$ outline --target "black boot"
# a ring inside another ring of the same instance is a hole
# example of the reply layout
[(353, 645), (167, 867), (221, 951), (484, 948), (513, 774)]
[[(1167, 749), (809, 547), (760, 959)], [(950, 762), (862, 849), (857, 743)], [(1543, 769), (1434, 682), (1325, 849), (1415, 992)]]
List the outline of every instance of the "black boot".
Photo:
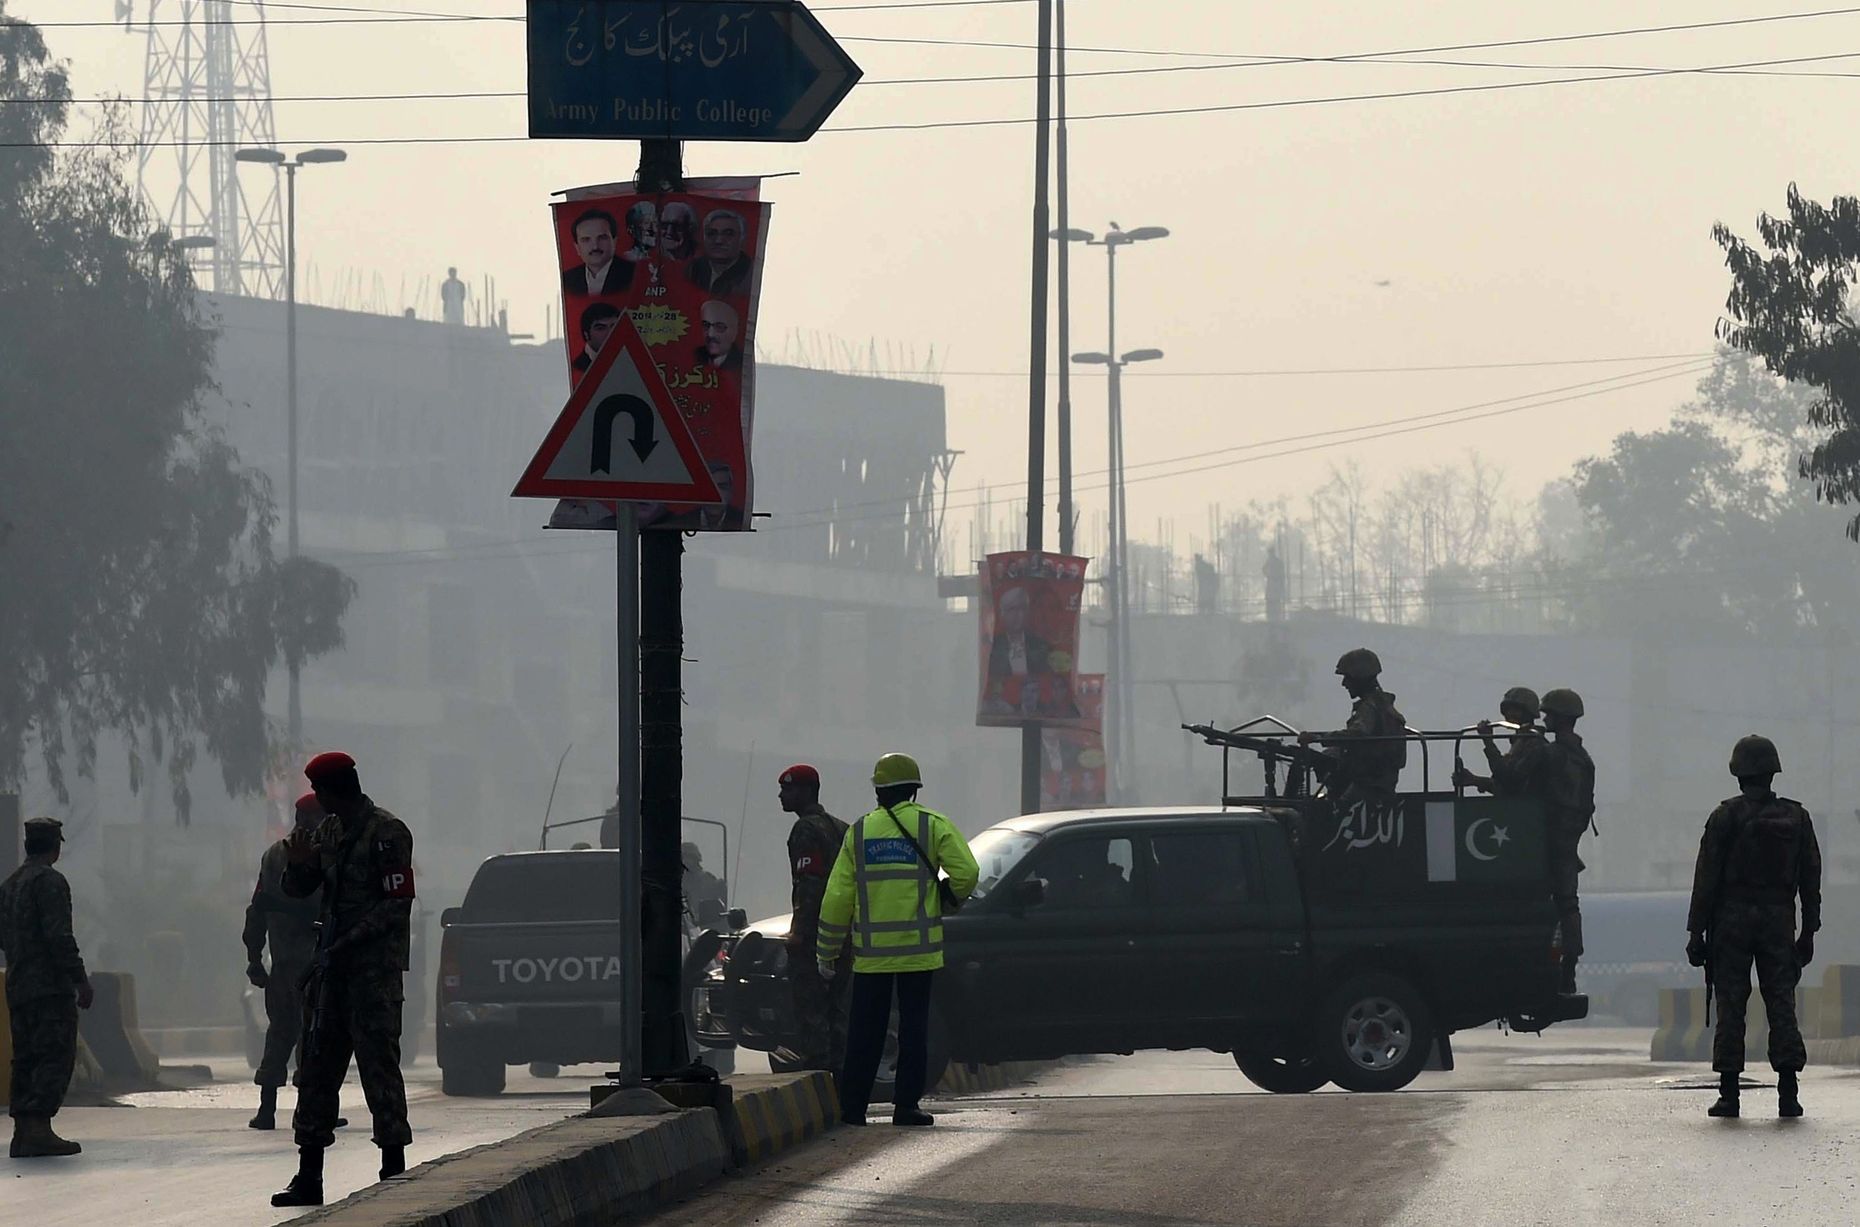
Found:
[(1739, 1071), (1720, 1072), (1720, 1091), (1718, 1100), (1708, 1109), (1708, 1115), (1715, 1118), (1737, 1118), (1739, 1114)]
[(276, 1125), (277, 1087), (261, 1087), (261, 1100), (257, 1113), (248, 1124), (251, 1129), (267, 1131), (275, 1130)]
[(894, 1126), (921, 1127), (932, 1126), (935, 1122), (935, 1117), (914, 1104), (895, 1108), (892, 1122)]
[(1782, 1118), (1797, 1118), (1803, 1115), (1804, 1111), (1799, 1099), (1798, 1076), (1795, 1070), (1778, 1071), (1778, 1115)]
[(271, 1196), (271, 1204), (275, 1207), (319, 1206), (323, 1204), (323, 1147), (303, 1145), (300, 1149), (300, 1166), (298, 1172), (285, 1189)]
[(385, 1181), (401, 1174), (406, 1170), (405, 1153), (404, 1147), (399, 1145), (391, 1146), (383, 1145), (381, 1149), (382, 1161), (380, 1172), (380, 1179)]

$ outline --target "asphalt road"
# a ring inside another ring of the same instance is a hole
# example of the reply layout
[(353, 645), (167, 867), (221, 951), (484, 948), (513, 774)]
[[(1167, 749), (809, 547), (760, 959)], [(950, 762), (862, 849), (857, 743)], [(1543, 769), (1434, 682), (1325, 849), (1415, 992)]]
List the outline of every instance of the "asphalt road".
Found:
[(829, 1224), (1228, 1225), (1386, 1225), (1763, 1224), (1853, 1221), (1860, 1138), (1860, 1073), (1815, 1070), (1804, 1080), (1805, 1120), (1777, 1121), (1771, 1074), (1753, 1070), (1743, 1121), (1719, 1122), (1703, 1116), (1715, 1088), (1702, 1066), (1656, 1066), (1646, 1059), (1647, 1031), (1571, 1028), (1539, 1038), (1484, 1032), (1456, 1038), (1460, 1069), (1426, 1075), (1398, 1095), (1269, 1096), (1253, 1090), (1226, 1059), (1207, 1053), (1159, 1054), (1068, 1064), (1027, 1088), (943, 1104), (934, 1130), (843, 1129), (649, 1219), (650, 1227), (822, 1227)]

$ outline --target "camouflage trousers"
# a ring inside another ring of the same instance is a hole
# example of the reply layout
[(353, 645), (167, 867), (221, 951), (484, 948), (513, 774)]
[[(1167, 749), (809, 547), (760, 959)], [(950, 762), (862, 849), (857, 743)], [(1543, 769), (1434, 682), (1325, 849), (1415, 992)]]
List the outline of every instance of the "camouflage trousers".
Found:
[(66, 994), (8, 1002), (13, 1050), (9, 1114), (14, 1117), (52, 1117), (58, 1113), (73, 1078), (78, 1040), (78, 1009), (74, 995)]
[(1568, 959), (1580, 958), (1584, 951), (1582, 921), (1578, 890), (1578, 877), (1585, 866), (1578, 854), (1581, 829), (1572, 834), (1553, 830), (1549, 835), (1547, 857), (1551, 878), (1552, 896), (1562, 931), (1562, 953)]
[(787, 965), (793, 999), (797, 1052), (808, 1068), (835, 1071), (842, 1067), (846, 1043), (850, 987), (850, 959), (844, 952), (839, 961), (839, 973), (830, 982), (820, 976), (811, 941), (797, 958), (792, 954)]
[[(301, 985), (306, 967), (274, 961), (264, 993), (267, 1026), (263, 1055), (253, 1081), (260, 1087), (276, 1088), (285, 1085), (293, 1054), (297, 1050), (304, 1020), (304, 999)], [(302, 1060), (300, 1052), (296, 1059), (300, 1066)]]
[(1744, 1069), (1746, 1020), (1753, 962), (1769, 1024), (1769, 1062), (1776, 1071), (1800, 1071), (1806, 1065), (1806, 1051), (1795, 1009), (1795, 992), (1802, 974), (1794, 947), (1795, 917), (1793, 904), (1724, 904), (1717, 913), (1709, 936), (1711, 964), (1719, 1013), (1713, 1043), (1713, 1070), (1732, 1073)]
[(329, 974), (321, 1026), (312, 1030), (319, 987), (313, 979), (305, 992), (303, 1046), (295, 1083), (299, 1091), (293, 1119), (294, 1140), (298, 1146), (332, 1146), (342, 1084), (352, 1056), (373, 1121), (373, 1139), (378, 1146), (407, 1146), (412, 1140), (400, 1062), (400, 1043), (403, 1003), (402, 973), (397, 969), (335, 967)]

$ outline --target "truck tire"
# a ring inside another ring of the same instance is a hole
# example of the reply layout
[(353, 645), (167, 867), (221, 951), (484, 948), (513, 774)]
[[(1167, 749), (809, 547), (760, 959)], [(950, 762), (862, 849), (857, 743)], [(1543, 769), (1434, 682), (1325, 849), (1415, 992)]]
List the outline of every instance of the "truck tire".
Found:
[(1349, 977), (1325, 997), (1317, 1012), (1314, 1039), (1316, 1066), (1331, 1081), (1348, 1091), (1389, 1092), (1406, 1086), (1425, 1068), (1434, 1044), (1434, 1025), (1424, 996), (1409, 981), (1390, 973), (1363, 973)]
[(449, 1061), (441, 1067), (443, 1094), (454, 1097), (496, 1097), (505, 1090), (506, 1069), (503, 1063), (496, 1059), (454, 1052), (449, 1054)]
[(1318, 1066), (1316, 1059), (1309, 1055), (1290, 1057), (1252, 1053), (1234, 1052), (1234, 1059), (1241, 1073), (1257, 1087), (1275, 1094), (1303, 1094), (1318, 1090), (1330, 1081), (1328, 1074)]

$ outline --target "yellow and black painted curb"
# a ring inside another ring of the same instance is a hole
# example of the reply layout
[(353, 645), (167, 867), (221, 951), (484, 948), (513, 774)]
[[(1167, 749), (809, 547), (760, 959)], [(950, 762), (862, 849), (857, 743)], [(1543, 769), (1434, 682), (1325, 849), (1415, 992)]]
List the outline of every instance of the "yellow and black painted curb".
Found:
[(953, 1063), (946, 1069), (934, 1092), (939, 1095), (954, 1096), (975, 1094), (1001, 1090), (1026, 1080), (1052, 1063), (1041, 1061), (1024, 1061), (995, 1064)]
[(739, 1166), (759, 1162), (822, 1134), (837, 1123), (839, 1113), (837, 1093), (832, 1077), (824, 1072), (808, 1072), (767, 1084), (736, 1087), (726, 1115), (726, 1131), (734, 1160)]
[[(1657, 1061), (1688, 1062), (1710, 1061), (1714, 1029), (1705, 1022), (1706, 993), (1702, 986), (1682, 989), (1659, 989), (1659, 1022), (1650, 1042), (1650, 1059)], [(1805, 1040), (1818, 1041), (1826, 1023), (1824, 989), (1819, 987), (1798, 987), (1795, 996), (1796, 1012)], [(1746, 1011), (1745, 1060), (1761, 1059), (1768, 1043), (1768, 1019), (1760, 995), (1753, 989)]]

